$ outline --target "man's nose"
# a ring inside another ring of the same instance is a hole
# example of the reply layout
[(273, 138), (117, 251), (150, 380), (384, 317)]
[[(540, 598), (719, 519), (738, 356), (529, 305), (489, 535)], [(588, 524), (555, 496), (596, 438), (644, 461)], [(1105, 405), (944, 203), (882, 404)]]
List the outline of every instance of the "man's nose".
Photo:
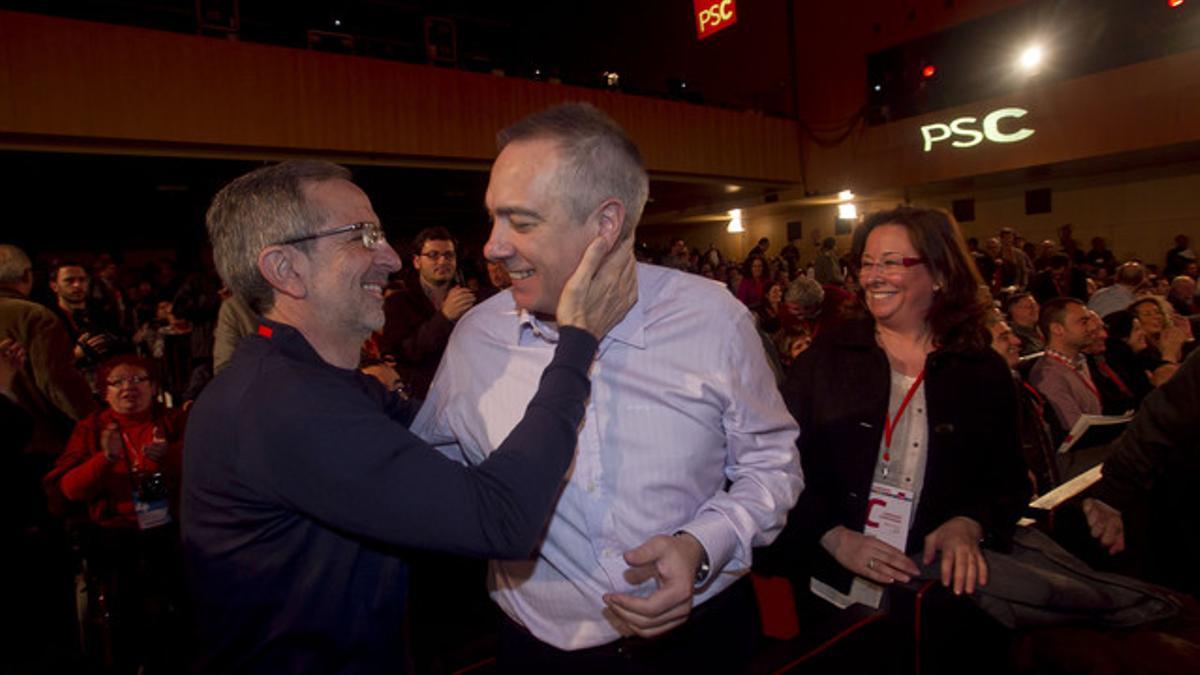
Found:
[(381, 245), (376, 251), (376, 264), (386, 268), (389, 273), (397, 271), (402, 268), (402, 262), (395, 250), (388, 242), (383, 241)]
[(499, 262), (514, 255), (514, 249), (507, 235), (507, 228), (497, 220), (493, 225), (491, 233), (487, 242), (484, 247), (484, 254), (487, 259), (495, 262)]

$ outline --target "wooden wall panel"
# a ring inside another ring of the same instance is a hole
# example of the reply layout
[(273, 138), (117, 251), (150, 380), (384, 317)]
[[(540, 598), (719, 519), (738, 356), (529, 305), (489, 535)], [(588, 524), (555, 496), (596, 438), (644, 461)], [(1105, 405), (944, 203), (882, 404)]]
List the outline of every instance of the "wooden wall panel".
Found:
[(800, 177), (798, 130), (792, 121), (670, 101), (401, 63), (0, 11), (0, 146), (37, 147), (40, 141), (95, 148), (153, 146), (179, 152), (256, 154), (313, 153), (362, 161), (416, 162), (429, 161), (484, 165), (494, 157), (494, 132), (525, 114), (563, 100), (591, 100), (623, 124), (641, 147), (651, 171), (664, 174), (795, 183)]

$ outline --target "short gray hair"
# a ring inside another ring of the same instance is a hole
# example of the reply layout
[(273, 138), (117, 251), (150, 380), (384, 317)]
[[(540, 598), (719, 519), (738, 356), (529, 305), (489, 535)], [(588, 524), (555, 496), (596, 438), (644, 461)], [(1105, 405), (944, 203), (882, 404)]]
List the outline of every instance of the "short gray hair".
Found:
[(13, 245), (5, 244), (0, 244), (0, 285), (13, 285), (24, 281), (28, 272), (32, 269), (31, 260), (23, 250)]
[(256, 312), (263, 313), (273, 307), (274, 289), (261, 275), (257, 261), (259, 254), (266, 246), (313, 233), (326, 216), (308, 202), (304, 193), (305, 185), (339, 179), (350, 180), (351, 174), (345, 167), (321, 160), (293, 160), (259, 168), (234, 180), (219, 191), (207, 212), (206, 223), (213, 250), (214, 261), (222, 280)]
[(784, 302), (795, 304), (802, 308), (815, 308), (820, 306), (824, 299), (825, 291), (817, 281), (801, 276), (791, 281), (786, 290), (784, 296)]
[(552, 107), (524, 118), (498, 133), (497, 144), (500, 151), (513, 142), (546, 138), (557, 142), (562, 164), (557, 180), (567, 197), (568, 212), (577, 223), (582, 223), (603, 200), (614, 196), (624, 204), (625, 217), (620, 239), (629, 237), (640, 220), (648, 195), (648, 177), (640, 151), (622, 128), (602, 111), (588, 103), (570, 103)]

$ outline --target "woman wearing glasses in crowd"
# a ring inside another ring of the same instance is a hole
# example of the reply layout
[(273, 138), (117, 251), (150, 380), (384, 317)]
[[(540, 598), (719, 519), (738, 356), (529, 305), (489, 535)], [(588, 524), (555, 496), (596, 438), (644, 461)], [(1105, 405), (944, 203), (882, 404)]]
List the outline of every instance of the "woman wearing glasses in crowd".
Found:
[(78, 422), (61, 457), (46, 478), (47, 488), (60, 492), (69, 501), (86, 503), (90, 521), (98, 527), (85, 531), (84, 552), (91, 572), (107, 584), (109, 608), (114, 616), (114, 644), (118, 669), (142, 666), (171, 669), (160, 661), (169, 650), (165, 611), (179, 598), (181, 565), (175, 516), (178, 500), (184, 413), (163, 408), (156, 403), (156, 384), (150, 362), (138, 356), (121, 355), (104, 362), (98, 370), (97, 384), (103, 387), (107, 407)]
[(1169, 379), (1196, 344), (1191, 333), (1191, 326), (1187, 318), (1176, 317), (1170, 303), (1160, 296), (1150, 295), (1140, 297), (1130, 305), (1129, 310), (1138, 321), (1145, 334), (1146, 347), (1137, 353), (1140, 365), (1149, 375), (1152, 382), (1157, 386)]
[(1030, 492), (1017, 435), (1017, 403), (1013, 380), (1004, 361), (990, 348), (984, 322), (989, 306), (980, 292), (980, 276), (969, 259), (958, 226), (942, 211), (903, 207), (871, 215), (855, 232), (851, 259), (858, 264), (862, 299), (870, 316), (848, 320), (818, 335), (810, 348), (798, 357), (783, 388), (785, 400), (803, 430), (798, 443), (807, 485), (770, 557), (777, 568), (784, 563), (806, 607), (824, 607), (802, 591), (809, 588), (843, 606), (849, 600), (879, 603), (889, 583), (912, 580), (919, 572), (916, 562), (935, 563), (940, 582), (959, 595), (986, 583), (988, 572), (980, 546), (1008, 541)]

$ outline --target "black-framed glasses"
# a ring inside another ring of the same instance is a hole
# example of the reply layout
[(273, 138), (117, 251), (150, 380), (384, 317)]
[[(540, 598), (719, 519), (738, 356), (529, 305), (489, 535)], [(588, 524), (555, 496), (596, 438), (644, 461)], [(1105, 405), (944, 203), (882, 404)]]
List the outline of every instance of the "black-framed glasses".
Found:
[(329, 230), (286, 240), (278, 243), (280, 245), (290, 245), (335, 235), (357, 231), (361, 233), (361, 244), (368, 250), (376, 250), (384, 240), (384, 234), (379, 224), (371, 222), (358, 222)]
[(456, 253), (452, 251), (441, 252), (437, 251), (429, 251), (427, 252), (416, 254), (425, 258), (431, 262), (436, 263), (439, 259), (443, 259), (449, 262), (454, 262), (456, 259)]
[(150, 377), (146, 375), (131, 375), (133, 376), (119, 377), (115, 377), (107, 380), (106, 383), (109, 387), (118, 388), (127, 384), (140, 385), (150, 381)]

